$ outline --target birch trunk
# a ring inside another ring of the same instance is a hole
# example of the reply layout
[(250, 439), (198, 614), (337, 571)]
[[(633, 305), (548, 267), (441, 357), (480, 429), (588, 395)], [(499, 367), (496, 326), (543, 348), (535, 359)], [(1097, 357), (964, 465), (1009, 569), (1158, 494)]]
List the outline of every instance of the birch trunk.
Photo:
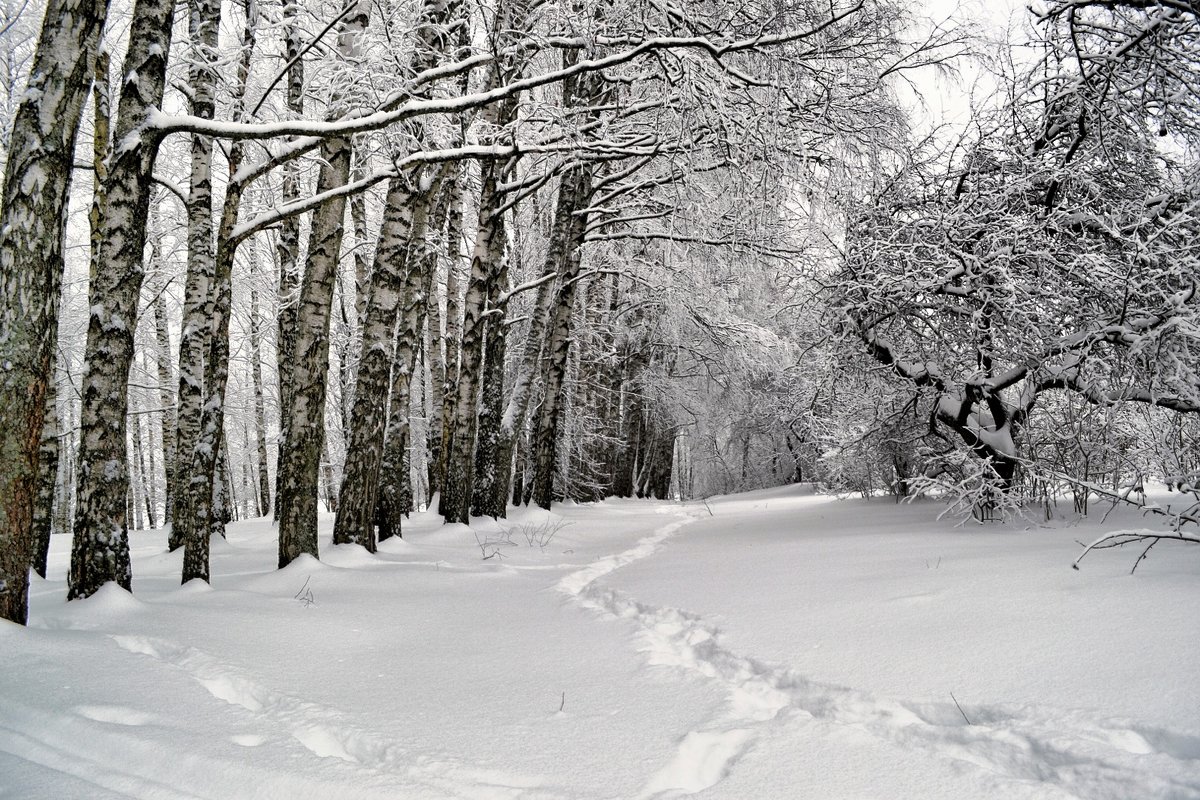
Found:
[(571, 324), (581, 260), (581, 250), (587, 218), (584, 208), (591, 190), (592, 169), (589, 164), (572, 169), (560, 190), (568, 192), (572, 197), (572, 223), (568, 232), (568, 250), (560, 275), (558, 297), (554, 309), (547, 347), (547, 361), (543, 384), (543, 399), (534, 437), (532, 492), (533, 502), (546, 510), (550, 507), (553, 491), (553, 480), (559, 419), (570, 344)]
[(506, 289), (508, 271), (507, 260), (501, 255), (500, 269), (490, 287), (488, 306), (490, 318), (487, 325), (481, 398), (477, 421), (478, 429), (472, 492), (472, 515), (505, 518), (507, 506), (508, 476), (511, 470), (511, 457), (501, 466), (498, 455), (503, 407), (507, 331), (504, 321), (504, 306), (499, 301), (499, 294)]
[[(301, 290), (289, 394), (292, 403), (279, 459), (279, 566), (283, 568), (302, 553), (317, 557), (317, 495), (324, 438), (326, 382), (329, 363), (329, 328), (335, 279), (340, 253), (346, 202), (344, 196), (327, 201), (313, 212), (308, 258)], [(334, 137), (325, 140), (320, 149), (320, 169), (317, 194), (345, 185), (349, 178), (351, 140)], [(350, 60), (356, 58), (361, 48), (358, 40), (368, 21), (369, 3), (362, 0), (341, 24), (339, 51)]]
[(34, 506), (31, 531), (34, 548), (32, 567), (39, 576), (46, 578), (48, 552), (53, 525), (53, 516), (59, 456), (59, 430), (57, 410), (57, 394), (55, 382), (51, 380), (48, 385), (45, 406), (45, 411), (38, 467), (37, 494)]
[[(164, 500), (164, 524), (172, 522), (173, 487), (174, 471), (176, 460), (176, 440), (175, 433), (177, 421), (176, 404), (176, 394), (172, 389), (174, 378), (171, 361), (171, 346), (166, 301), (165, 284), (158, 292), (151, 309), (154, 317), (156, 345), (156, 367), (159, 387), (159, 402), (162, 409), (160, 417), (164, 472), (166, 478)], [(160, 274), (162, 270), (161, 246), (156, 213), (152, 211), (150, 220), (151, 230), (151, 268)]]
[(77, 510), (69, 582), (69, 598), (87, 597), (112, 579), (128, 590), (131, 584), (125, 503), (129, 477), (125, 451), (126, 441), (127, 383), (132, 360), (138, 296), (144, 276), (143, 255), (153, 167), (162, 136), (146, 126), (147, 119), (162, 103), (167, 53), (170, 49), (174, 3), (169, 0), (138, 0), (134, 7), (129, 49), (125, 60), (114, 140), (123, 143), (112, 155), (107, 182), (97, 274), (89, 287), (90, 314), (83, 379)]
[(405, 256), (405, 274), (400, 293), (400, 307), (391, 376), (390, 407), (383, 459), (378, 477), (378, 495), (375, 506), (375, 520), (379, 527), (379, 539), (400, 535), (402, 517), (412, 510), (411, 472), (408, 454), (411, 437), (409, 420), (410, 414), (412, 382), (417, 367), (427, 306), (426, 293), (430, 284), (429, 271), (436, 269), (437, 259), (429, 233), (429, 216), (437, 200), (441, 176), (440, 170), (420, 188), (414, 203), (410, 243)]
[(251, 289), (251, 376), (254, 394), (254, 405), (255, 409), (253, 438), (257, 457), (257, 473), (256, 508), (258, 516), (264, 516), (270, 513), (271, 503), (266, 426), (265, 402), (261, 352), (261, 326), (263, 322), (260, 316), (257, 290)]
[[(347, 201), (353, 232), (352, 262), (354, 294), (348, 293), (345, 279), (339, 281), (342, 321), (346, 333), (340, 355), (341, 423), (344, 440), (348, 442), (356, 393), (356, 378), (362, 353), (362, 331), (367, 300), (370, 264), (366, 257), (367, 249), (367, 234), (365, 197), (361, 193), (350, 196)], [(366, 174), (361, 160), (356, 159), (356, 163), (352, 166), (351, 179), (357, 182)], [(353, 307), (353, 316), (347, 310)]]
[[(443, 441), (446, 459), (439, 510), (446, 522), (468, 523), (473, 494), (474, 453), (482, 361), (488, 320), (485, 316), (486, 300), (500, 273), (506, 248), (501, 181), (508, 167), (489, 159), (481, 165), (481, 187), (470, 277), (464, 301), (460, 352), (452, 395), (447, 391), (447, 402), (453, 405), (451, 429)], [(489, 88), (495, 88), (520, 75), (524, 68), (524, 56), (505, 51), (514, 33), (524, 30), (535, 3), (525, 0), (513, 0), (500, 3), (495, 16), (491, 37), (499, 57), (492, 64), (486, 83)], [(517, 119), (518, 98), (511, 97), (486, 107), (482, 115), (486, 125), (502, 132)], [(503, 315), (497, 314), (494, 323), (503, 326)]]
[(0, 363), (6, 366), (0, 373), (0, 617), (24, 625), (28, 612), (28, 577), (33, 545), (30, 536), (46, 402), (57, 338), (57, 322), (64, 261), (62, 251), (76, 137), (99, 39), (108, 8), (107, 0), (48, 0), (29, 79), (14, 116), (0, 208)]
[[(299, 305), (300, 279), (300, 216), (291, 216), (280, 222), (277, 249), (279, 268), (279, 304), (276, 346), (280, 427), (278, 452), (282, 454), (287, 436), (287, 426), (290, 419), (293, 393), (291, 383)], [(304, 79), (304, 63), (300, 54), (304, 45), (303, 34), (297, 20), (299, 0), (285, 0), (283, 14), (286, 33), (286, 55), (288, 66), (287, 108), (292, 119), (303, 119)], [(290, 161), (282, 166), (282, 203), (286, 204), (300, 198), (300, 176), (298, 163)], [(279, 484), (281, 471), (277, 462), (274, 516), (279, 517)]]
[(372, 553), (376, 549), (375, 512), (379, 483), (379, 471), (384, 452), (389, 374), (394, 358), (394, 333), (397, 313), (406, 275), (409, 244), (413, 226), (414, 199), (419, 191), (409, 173), (392, 179), (389, 185), (368, 293), (356, 393), (334, 534), (334, 542), (360, 544)]
[[(204, 401), (204, 374), (211, 320), (213, 315), (214, 245), (213, 203), (211, 181), (213, 140), (211, 136), (191, 135), (190, 189), (186, 205), (188, 254), (180, 348), (176, 439), (180, 454), (172, 477), (176, 507), (172, 516), (179, 524), (173, 525), (167, 547), (172, 551), (183, 545), (190, 522), (181, 519), (185, 505), (183, 484), (189, 480)], [(191, 39), (191, 61), (189, 73), (192, 115), (207, 120), (214, 119), (217, 45), (221, 14), (220, 0), (189, 0), (189, 35)]]
[[(224, 526), (231, 519), (232, 496), (224, 431), (225, 396), (229, 370), (229, 322), (232, 315), (232, 271), (239, 241), (234, 235), (245, 185), (233, 180), (244, 158), (244, 143), (231, 142), (227, 159), (230, 179), (226, 191), (218, 233), (218, 242), (212, 281), (211, 318), (202, 334), (204, 371), (201, 384), (203, 400), (195, 444), (189, 457), (179, 459), (188, 463), (187, 479), (182, 487), (173, 531), (178, 531), (184, 547), (182, 583), (195, 579), (209, 581), (210, 537), (215, 534), (224, 536)], [(242, 53), (234, 95), (234, 119), (244, 117), (243, 104), (256, 35), (257, 7), (254, 0), (246, 2), (246, 21), (242, 39)]]
[[(492, 509), (503, 508), (508, 501), (513, 475), (513, 461), (517, 438), (525, 425), (535, 382), (541, 371), (540, 366), (545, 343), (545, 330), (552, 313), (552, 304), (557, 296), (554, 281), (547, 281), (538, 288), (514, 386), (500, 423), (493, 467), (498, 478), (493, 491)], [(557, 198), (543, 274), (565, 274), (568, 269), (576, 195), (564, 181)]]
[[(429, 397), (427, 419), (427, 448), (428, 452), (427, 471), (428, 488), (431, 496), (440, 491), (440, 470), (442, 443), (442, 411), (444, 404), (446, 373), (446, 351), (438, 286), (438, 269), (436, 260), (428, 272), (429, 282), (426, 289), (427, 306), (426, 319), (426, 334), (424, 350), (429, 367)], [(448, 188), (439, 193), (439, 199), (430, 223), (430, 240), (436, 242), (445, 231), (451, 200), (451, 193)]]
[(498, 186), (500, 166), (490, 161), (483, 164), (483, 182), (479, 202), (478, 231), (473, 252), (470, 279), (464, 301), (464, 314), (460, 358), (454, 396), (454, 412), (451, 437), (447, 446), (447, 466), (444, 478), (440, 512), (446, 522), (468, 523), (472, 495), (473, 463), (480, 381), (487, 321), (485, 314), (486, 299), (504, 256), (505, 234), (503, 218), (499, 212), (502, 202)]
[(462, 278), (461, 273), (464, 260), (463, 249), (463, 176), (460, 168), (453, 171), (447, 192), (449, 200), (446, 229), (447, 255), (446, 309), (444, 345), (445, 361), (445, 377), (443, 385), (438, 456), (434, 483), (438, 486), (438, 491), (444, 493), (446, 468), (453, 429), (454, 409), (460, 357), (462, 326)]

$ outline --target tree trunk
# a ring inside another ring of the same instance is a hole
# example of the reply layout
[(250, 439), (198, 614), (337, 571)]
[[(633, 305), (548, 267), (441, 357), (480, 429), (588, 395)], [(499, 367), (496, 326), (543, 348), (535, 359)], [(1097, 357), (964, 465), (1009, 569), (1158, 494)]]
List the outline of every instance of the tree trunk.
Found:
[[(173, 478), (176, 507), (173, 517), (179, 524), (173, 525), (167, 546), (172, 551), (183, 545), (185, 532), (193, 522), (181, 519), (186, 504), (184, 484), (190, 480), (204, 397), (204, 375), (214, 298), (214, 229), (211, 179), (213, 140), (211, 136), (191, 135), (190, 189), (186, 205), (188, 254), (180, 350), (176, 439), (181, 457), (177, 461)], [(207, 120), (214, 119), (217, 46), (221, 14), (220, 0), (189, 0), (189, 35), (191, 39), (191, 61), (189, 75), (192, 115)]]
[(499, 295), (506, 289), (508, 274), (507, 260), (502, 256), (498, 272), (490, 287), (488, 306), (490, 318), (487, 325), (482, 393), (478, 418), (478, 432), (474, 466), (475, 470), (472, 500), (472, 514), (479, 516), (488, 515), (494, 518), (504, 518), (506, 514), (509, 475), (511, 471), (511, 455), (501, 464), (499, 458), (502, 418), (504, 411), (504, 388), (507, 330), (504, 320), (505, 304), (499, 301)]
[(58, 310), (64, 266), (62, 249), (76, 138), (100, 34), (108, 10), (105, 0), (49, 0), (31, 65), (30, 78), (14, 114), (0, 209), (0, 312), (0, 406), (0, 617), (24, 625), (28, 615), (28, 578), (33, 546), (30, 535), (37, 488), (38, 462), (57, 335)]
[[(298, 319), (301, 276), (300, 262), (300, 216), (290, 216), (280, 222), (277, 249), (279, 267), (278, 318), (276, 345), (280, 429), (278, 453), (284, 453), (293, 399), (291, 383)], [(286, 56), (288, 67), (287, 108), (292, 119), (303, 119), (304, 79), (304, 65), (301, 51), (304, 46), (304, 36), (297, 20), (299, 0), (284, 2), (283, 16), (286, 33)], [(282, 203), (287, 204), (300, 198), (300, 167), (294, 160), (282, 165)], [(274, 517), (279, 518), (279, 491), (282, 471), (277, 461)]]
[[(329, 365), (329, 330), (336, 273), (340, 256), (346, 200), (343, 196), (326, 201), (313, 212), (307, 265), (301, 288), (294, 353), (288, 390), (292, 405), (287, 422), (287, 433), (281, 445), (279, 461), (279, 566), (283, 568), (302, 553), (317, 557), (317, 499), (321, 459), (324, 443), (326, 384)], [(351, 139), (331, 136), (321, 144), (317, 194), (346, 185), (349, 176)], [(338, 49), (348, 60), (356, 58), (360, 49), (359, 38), (368, 23), (369, 3), (362, 0), (341, 24)], [(343, 113), (339, 103), (335, 103), (335, 118)]]
[(571, 323), (581, 261), (581, 249), (588, 216), (582, 211), (591, 192), (592, 168), (589, 164), (573, 168), (564, 179), (560, 191), (570, 195), (573, 210), (567, 252), (560, 275), (558, 297), (554, 310), (547, 349), (547, 362), (543, 385), (543, 398), (534, 438), (533, 502), (547, 510), (550, 506), (553, 489), (553, 478), (559, 418), (570, 343)]
[(453, 168), (452, 181), (447, 190), (449, 206), (447, 215), (446, 236), (447, 270), (445, 333), (444, 340), (445, 368), (440, 415), (440, 437), (434, 482), (444, 496), (446, 469), (453, 429), (454, 405), (457, 389), (462, 330), (462, 278), (461, 273), (463, 262), (463, 179), (461, 168)]
[(389, 187), (368, 292), (356, 392), (333, 542), (360, 544), (371, 552), (375, 551), (375, 514), (385, 439), (389, 377), (393, 362), (396, 316), (409, 267), (408, 260), (413, 227), (414, 207), (420, 205), (419, 188), (411, 173), (392, 178)]
[(123, 145), (113, 151), (106, 188), (99, 262), (102, 266), (89, 288), (90, 315), (86, 349), (81, 418), (82, 438), (79, 456), (78, 496), (68, 595), (73, 599), (90, 595), (112, 579), (128, 590), (131, 584), (125, 503), (128, 481), (126, 442), (127, 385), (132, 359), (138, 297), (144, 275), (143, 256), (153, 167), (162, 136), (146, 127), (147, 117), (161, 105), (171, 33), (174, 4), (171, 0), (138, 0), (135, 5), (128, 52), (124, 64), (115, 140)]
[(133, 411), (132, 428), (129, 432), (130, 446), (127, 452), (130, 459), (131, 493), (136, 511), (136, 530), (154, 527), (150, 510), (151, 502), (148, 496), (142, 430), (143, 409), (137, 409), (137, 403), (130, 402), (130, 406)]
[(254, 394), (254, 406), (255, 410), (253, 436), (257, 459), (256, 511), (258, 516), (265, 516), (270, 513), (271, 503), (266, 426), (265, 402), (262, 369), (261, 344), (263, 321), (260, 316), (257, 290), (251, 289), (251, 376)]
[[(521, 359), (513, 389), (501, 421), (494, 462), (497, 482), (494, 488), (493, 508), (502, 507), (507, 502), (513, 470), (513, 460), (517, 439), (525, 425), (535, 383), (541, 371), (540, 367), (545, 341), (545, 329), (552, 312), (552, 304), (556, 298), (555, 281), (547, 281), (539, 286), (533, 307)], [(568, 269), (576, 197), (565, 182), (558, 193), (543, 274), (564, 274)]]
[(446, 522), (468, 523), (472, 495), (473, 461), (481, 371), (486, 330), (485, 305), (504, 259), (505, 235), (499, 180), (500, 165), (490, 161), (483, 164), (483, 182), (479, 204), (478, 228), (472, 260), (471, 274), (464, 303), (464, 317), (458, 377), (454, 399), (454, 415), (440, 511)]
[[(164, 282), (160, 288), (154, 301), (150, 308), (154, 318), (156, 343), (155, 357), (159, 390), (159, 402), (162, 409), (160, 420), (165, 481), (164, 508), (164, 524), (169, 524), (172, 520), (174, 470), (176, 461), (176, 393), (172, 391), (173, 375), (171, 360), (171, 348)], [(158, 215), (152, 209), (150, 221), (151, 229), (151, 269), (161, 273), (162, 265), (160, 236), (157, 224)]]
[(57, 394), (55, 381), (51, 380), (47, 388), (46, 404), (38, 468), (37, 495), (34, 505), (31, 534), (34, 545), (32, 567), (39, 576), (46, 578), (48, 553), (52, 528), (55, 494), (59, 455), (59, 430), (57, 410)]
[(397, 333), (391, 372), (390, 410), (388, 417), (386, 441), (378, 481), (375, 520), (379, 526), (381, 540), (400, 533), (402, 520), (412, 509), (411, 464), (408, 457), (411, 434), (409, 422), (413, 376), (416, 371), (427, 307), (427, 292), (431, 282), (429, 271), (436, 270), (437, 256), (430, 235), (429, 218), (435, 207), (443, 173), (439, 170), (426, 178), (415, 197), (410, 243), (405, 256), (405, 276), (401, 290)]
[[(429, 283), (426, 288), (427, 307), (426, 316), (426, 334), (424, 350), (429, 368), (429, 396), (427, 420), (427, 447), (428, 451), (427, 474), (430, 496), (440, 491), (440, 466), (442, 459), (442, 411), (444, 407), (447, 355), (444, 339), (441, 308), (438, 287), (437, 254), (435, 250), (433, 266), (428, 270)], [(451, 191), (448, 186), (439, 193), (439, 198), (430, 221), (429, 240), (437, 244), (445, 230), (451, 201)], [(457, 172), (457, 167), (446, 168)]]
[[(211, 295), (211, 316), (201, 336), (204, 342), (202, 388), (203, 401), (194, 447), (187, 461), (187, 479), (182, 487), (173, 531), (178, 531), (184, 546), (182, 583), (195, 579), (209, 581), (209, 553), (211, 535), (224, 535), (224, 526), (231, 518), (233, 500), (224, 430), (225, 395), (229, 371), (229, 322), (232, 315), (232, 272), (237, 248), (242, 241), (233, 237), (245, 185), (233, 180), (244, 157), (243, 142), (232, 142), (227, 156), (229, 180), (220, 221)], [(234, 99), (234, 117), (239, 120), (244, 114), (243, 104), (256, 35), (257, 9), (254, 0), (248, 0), (242, 50)]]

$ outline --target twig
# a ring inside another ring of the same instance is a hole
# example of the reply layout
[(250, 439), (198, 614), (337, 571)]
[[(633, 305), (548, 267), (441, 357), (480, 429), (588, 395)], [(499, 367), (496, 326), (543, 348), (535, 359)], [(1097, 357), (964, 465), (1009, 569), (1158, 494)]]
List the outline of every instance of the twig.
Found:
[(564, 710), (565, 706), (565, 691), (563, 691), (559, 710), (560, 714)]
[(307, 608), (315, 604), (315, 598), (312, 592), (308, 587), (311, 576), (307, 576), (302, 588), (293, 597)]
[(951, 691), (950, 695), (955, 704), (967, 725), (972, 726), (973, 724), (970, 720), (952, 692)]

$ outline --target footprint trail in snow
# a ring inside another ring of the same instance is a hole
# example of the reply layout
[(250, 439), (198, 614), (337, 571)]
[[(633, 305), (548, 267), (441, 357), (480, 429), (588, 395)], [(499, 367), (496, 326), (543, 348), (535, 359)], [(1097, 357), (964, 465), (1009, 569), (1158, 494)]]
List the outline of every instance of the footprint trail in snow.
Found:
[[(335, 759), (376, 772), (397, 774), (441, 797), (517, 798), (541, 786), (542, 778), (473, 767), (459, 759), (445, 754), (415, 753), (381, 732), (358, 725), (339, 711), (271, 689), (246, 676), (241, 670), (193, 647), (154, 637), (116, 634), (110, 638), (126, 652), (147, 656), (187, 673), (213, 697), (253, 713), (254, 722), (272, 733), (288, 735), (317, 757)], [(232, 737), (235, 743), (245, 747), (259, 746), (269, 739), (265, 735), (243, 734)], [(535, 796), (547, 797), (542, 791)]]
[(696, 517), (686, 515), (661, 527), (628, 550), (601, 559), (563, 578), (556, 587), (583, 607), (635, 623), (649, 664), (675, 667), (720, 683), (729, 694), (725, 713), (683, 736), (673, 759), (648, 779), (639, 798), (697, 794), (722, 781), (758, 736), (765, 734), (773, 722), (784, 717), (855, 728), (902, 747), (975, 766), (990, 781), (1016, 781), (1064, 791), (1061, 796), (1117, 799), (1142, 796), (1200, 798), (1200, 737), (1139, 726), (1126, 720), (1101, 718), (1084, 712), (1032, 706), (968, 706), (963, 713), (951, 702), (909, 702), (811, 681), (784, 666), (772, 665), (734, 652), (721, 643), (719, 632), (699, 617), (676, 608), (651, 606), (598, 583), (602, 578), (635, 561), (651, 556)]

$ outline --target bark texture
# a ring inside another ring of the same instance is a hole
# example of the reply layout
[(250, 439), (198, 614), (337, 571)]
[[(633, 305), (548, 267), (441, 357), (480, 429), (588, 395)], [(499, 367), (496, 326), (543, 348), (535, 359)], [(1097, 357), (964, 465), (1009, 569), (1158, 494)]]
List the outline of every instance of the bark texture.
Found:
[(487, 161), (483, 166), (483, 181), (479, 204), (478, 229), (472, 259), (470, 278), (465, 297), (460, 358), (454, 396), (454, 411), (451, 436), (447, 449), (447, 466), (439, 510), (446, 522), (469, 523), (470, 504), (473, 498), (473, 463), (481, 373), (486, 339), (486, 300), (500, 270), (505, 248), (505, 233), (503, 217), (499, 212), (502, 202), (499, 186), (500, 165)]
[[(241, 141), (231, 143), (227, 159), (230, 179), (227, 187), (218, 233), (218, 243), (213, 273), (211, 315), (202, 339), (204, 349), (202, 389), (203, 403), (194, 447), (188, 461), (187, 481), (181, 489), (178, 516), (172, 529), (180, 530), (184, 548), (182, 583), (194, 579), (209, 581), (210, 540), (212, 535), (224, 535), (224, 526), (231, 519), (234, 503), (224, 432), (225, 395), (229, 371), (229, 322), (232, 315), (232, 275), (235, 256), (241, 240), (233, 237), (245, 185), (233, 179), (244, 159), (244, 145)], [(254, 0), (247, 0), (246, 23), (242, 39), (242, 53), (234, 95), (234, 118), (241, 119), (257, 24), (257, 6)]]
[(507, 341), (507, 330), (503, 317), (505, 309), (499, 300), (501, 292), (507, 288), (508, 263), (502, 256), (500, 268), (490, 288), (488, 304), (490, 318), (487, 327), (481, 397), (479, 405), (474, 481), (471, 512), (474, 516), (506, 517), (509, 465), (508, 461), (501, 467), (497, 455), (499, 448), (502, 416), (504, 412), (504, 384)]
[[(164, 502), (165, 523), (171, 523), (174, 498), (172, 486), (176, 459), (176, 434), (177, 417), (176, 394), (172, 389), (174, 378), (168, 316), (164, 283), (160, 286), (151, 309), (154, 319), (156, 347), (155, 359), (159, 389), (159, 402), (162, 409), (161, 418), (162, 445), (164, 472), (166, 476)], [(150, 222), (151, 269), (160, 275), (163, 270), (159, 229), (157, 225), (157, 214), (152, 211)]]
[[(181, 456), (176, 462), (171, 478), (176, 506), (171, 517), (182, 524), (173, 525), (167, 547), (172, 551), (183, 545), (190, 520), (181, 519), (186, 502), (184, 485), (189, 479), (204, 400), (204, 372), (212, 317), (215, 262), (212, 184), (211, 180), (213, 145), (212, 136), (192, 135), (190, 189), (186, 205), (188, 253), (180, 350), (176, 440)], [(219, 0), (189, 0), (189, 27), (191, 42), (189, 81), (193, 116), (209, 120), (214, 119), (217, 47), (221, 13)]]
[(270, 513), (271, 501), (266, 428), (266, 413), (261, 351), (262, 323), (257, 290), (251, 290), (251, 377), (254, 394), (254, 423), (253, 438), (257, 459), (257, 485), (255, 493), (256, 502), (255, 507), (256, 516), (265, 516)]
[(553, 494), (553, 478), (559, 422), (571, 337), (571, 320), (574, 309), (582, 253), (581, 249), (587, 221), (586, 206), (592, 183), (592, 166), (585, 164), (575, 168), (565, 176), (560, 191), (568, 194), (573, 211), (567, 237), (568, 244), (560, 272), (559, 289), (551, 323), (547, 345), (547, 360), (543, 382), (543, 396), (534, 436), (532, 499), (540, 507), (549, 509)]
[(445, 475), (454, 420), (454, 401), (456, 397), (461, 346), (463, 285), (462, 274), (464, 261), (463, 248), (463, 189), (461, 169), (454, 169), (447, 189), (448, 207), (446, 230), (446, 250), (447, 260), (445, 333), (444, 342), (445, 373), (440, 414), (440, 437), (434, 479), (430, 484), (438, 486), (437, 491), (444, 493)]
[(359, 366), (355, 399), (333, 542), (359, 544), (372, 552), (376, 551), (375, 513), (386, 432), (389, 377), (394, 357), (394, 330), (407, 270), (407, 256), (413, 224), (414, 200), (418, 190), (410, 173), (391, 179), (385, 203), (384, 219), (378, 239), (365, 312), (362, 353)]
[[(326, 386), (329, 363), (329, 330), (337, 269), (341, 250), (346, 199), (343, 195), (325, 202), (313, 212), (306, 269), (301, 286), (295, 340), (288, 391), (291, 404), (287, 421), (287, 433), (281, 445), (278, 474), (279, 520), (279, 567), (285, 566), (303, 553), (317, 558), (317, 496), (324, 439)], [(352, 145), (348, 138), (331, 137), (321, 145), (317, 194), (330, 191), (348, 183)], [(369, 4), (361, 0), (341, 24), (338, 49), (348, 60), (358, 58), (360, 36), (368, 22)]]
[(48, 553), (53, 525), (53, 516), (59, 456), (59, 430), (57, 410), (57, 395), (55, 383), (52, 379), (48, 386), (45, 405), (45, 413), (38, 467), (37, 494), (33, 512), (31, 536), (34, 546), (32, 567), (39, 576), (46, 578)]
[(89, 289), (89, 317), (81, 416), (82, 437), (78, 461), (78, 495), (69, 582), (69, 598), (88, 597), (109, 580), (129, 590), (131, 582), (125, 501), (129, 483), (126, 447), (127, 382), (132, 361), (138, 298), (144, 276), (143, 257), (153, 168), (161, 138), (145, 125), (148, 116), (161, 105), (171, 36), (174, 3), (169, 0), (138, 0), (134, 8), (129, 48), (124, 65), (114, 140), (122, 144), (113, 151), (106, 183), (98, 268)]
[[(507, 504), (513, 478), (513, 461), (518, 437), (525, 425), (535, 385), (541, 373), (541, 360), (545, 345), (545, 332), (557, 295), (555, 288), (558, 282), (549, 280), (539, 286), (533, 305), (530, 322), (512, 391), (500, 422), (494, 458), (494, 472), (497, 477), (490, 501), (490, 510), (483, 512), (497, 516)], [(574, 214), (577, 198), (574, 192), (562, 190), (570, 187), (565, 183), (558, 193), (543, 275), (564, 274), (568, 271), (572, 232), (576, 229)]]
[(63, 265), (62, 247), (76, 138), (99, 39), (108, 8), (106, 0), (48, 0), (25, 94), (18, 104), (11, 133), (0, 214), (0, 617), (22, 624), (27, 621), (29, 569), (33, 544), (30, 537), (47, 392), (52, 373)]
[(405, 274), (400, 296), (400, 305), (391, 373), (390, 407), (375, 515), (380, 540), (400, 534), (402, 518), (412, 510), (411, 472), (408, 453), (411, 439), (410, 410), (412, 399), (413, 377), (417, 368), (427, 307), (427, 293), (430, 282), (429, 271), (436, 269), (437, 259), (429, 238), (429, 217), (435, 204), (440, 181), (440, 171), (419, 192), (414, 203), (414, 214), (409, 246), (405, 255)]
[[(291, 368), (295, 352), (301, 273), (300, 260), (300, 220), (298, 216), (290, 216), (280, 222), (277, 243), (277, 258), (279, 267), (278, 316), (276, 344), (280, 428), (279, 437), (279, 452), (283, 453), (292, 407)], [(297, 20), (298, 2), (285, 2), (283, 11), (288, 69), (287, 108), (291, 119), (303, 118), (304, 82), (304, 63), (300, 54), (304, 44), (302, 31)], [(282, 203), (287, 204), (300, 198), (300, 180), (299, 167), (294, 160), (282, 165)], [(280, 469), (277, 463), (274, 516), (278, 519)]]

